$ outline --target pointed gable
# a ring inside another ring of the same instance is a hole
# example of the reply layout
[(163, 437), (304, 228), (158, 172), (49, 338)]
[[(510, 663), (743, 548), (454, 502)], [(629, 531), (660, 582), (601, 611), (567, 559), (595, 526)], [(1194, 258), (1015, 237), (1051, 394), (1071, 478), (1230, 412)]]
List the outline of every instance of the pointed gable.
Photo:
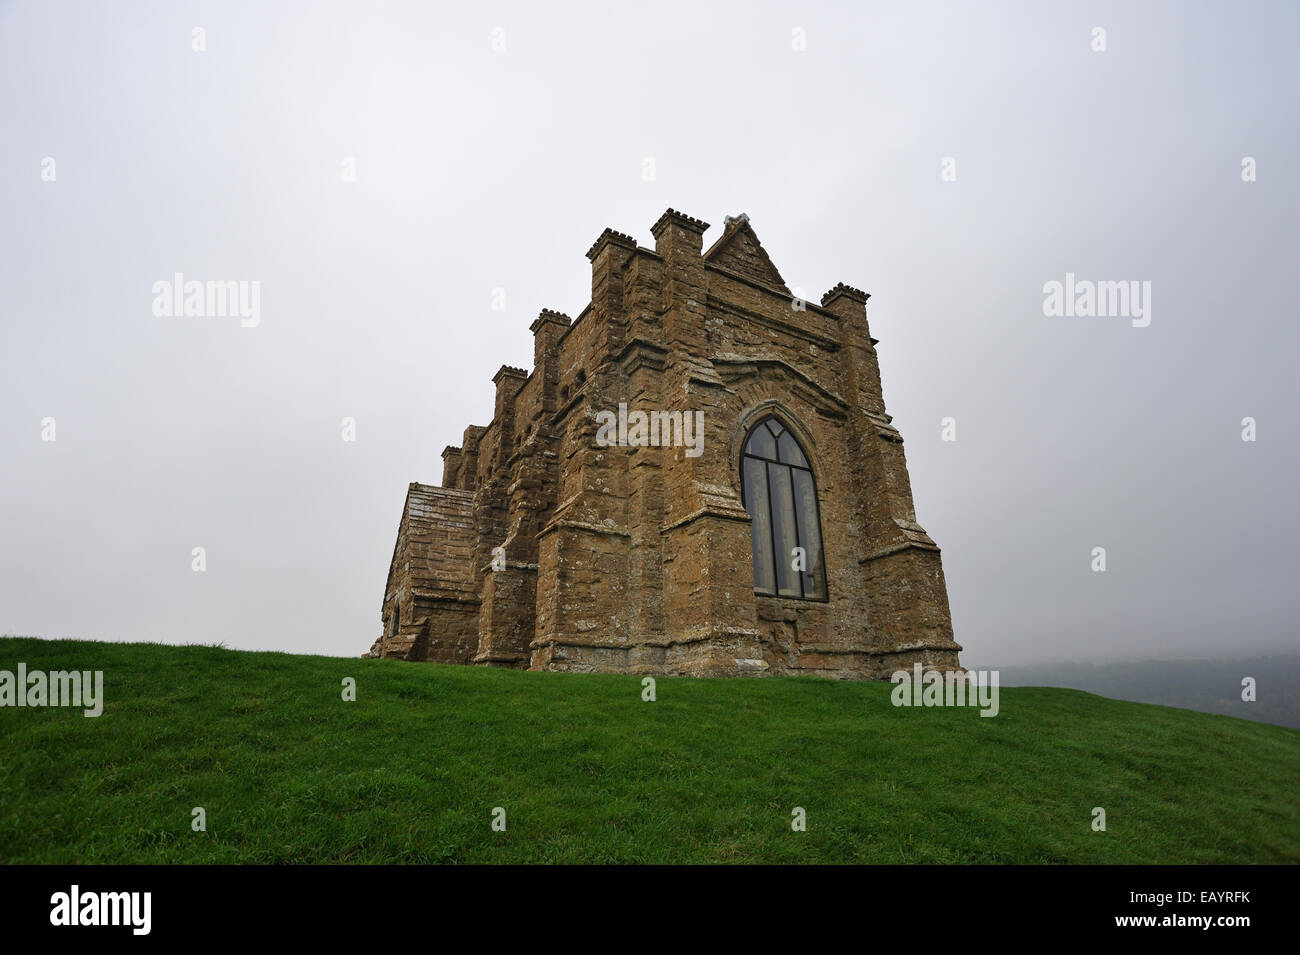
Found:
[(790, 290), (777, 269), (763, 248), (746, 215), (742, 214), (728, 219), (723, 233), (704, 255), (705, 261), (712, 265), (789, 294)]

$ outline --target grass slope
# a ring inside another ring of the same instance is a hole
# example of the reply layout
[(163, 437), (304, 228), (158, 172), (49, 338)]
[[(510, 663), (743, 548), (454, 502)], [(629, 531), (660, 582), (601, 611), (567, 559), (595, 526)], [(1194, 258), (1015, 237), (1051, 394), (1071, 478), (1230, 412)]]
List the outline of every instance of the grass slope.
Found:
[[(103, 669), (106, 701), (102, 717), (85, 719), (80, 710), (0, 708), (0, 860), (19, 863), (344, 862), (1195, 863), (1300, 861), (1300, 731), (1224, 717), (1107, 699), (1063, 689), (1003, 689), (1000, 716), (982, 719), (974, 709), (895, 709), (888, 684), (839, 683), (816, 679), (658, 680), (658, 701), (642, 703), (638, 677), (567, 675), (180, 647), (0, 638), (0, 669)], [(499, 805), (507, 811), (507, 831), (491, 832), (490, 812)], [(191, 832), (191, 808), (206, 808), (208, 832)], [(807, 832), (790, 831), (794, 806), (807, 809)], [(357, 679), (357, 702), (341, 701), (341, 680)], [(1091, 831), (1094, 806), (1107, 810), (1107, 832)]]

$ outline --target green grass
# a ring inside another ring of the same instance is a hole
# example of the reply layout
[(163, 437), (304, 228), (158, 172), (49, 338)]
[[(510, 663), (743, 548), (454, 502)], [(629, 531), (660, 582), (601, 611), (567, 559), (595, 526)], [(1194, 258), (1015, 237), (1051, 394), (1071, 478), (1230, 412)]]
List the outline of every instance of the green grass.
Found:
[[(1219, 716), (1111, 700), (1067, 689), (1003, 688), (999, 716), (981, 719), (976, 709), (894, 708), (888, 684), (796, 679), (658, 680), (656, 703), (642, 702), (640, 677), (569, 675), (181, 647), (0, 638), (0, 669), (103, 669), (106, 703), (97, 720), (70, 709), (0, 708), (0, 860), (21, 863), (549, 862), (982, 863), (1216, 863), (1300, 861), (1300, 731)], [(191, 808), (206, 808), (207, 832), (191, 831)], [(794, 806), (807, 809), (807, 832), (790, 831)], [(498, 805), (507, 812), (507, 831), (491, 831), (491, 812)], [(341, 680), (357, 679), (357, 702), (341, 700)], [(1107, 810), (1107, 832), (1090, 829), (1095, 805)]]

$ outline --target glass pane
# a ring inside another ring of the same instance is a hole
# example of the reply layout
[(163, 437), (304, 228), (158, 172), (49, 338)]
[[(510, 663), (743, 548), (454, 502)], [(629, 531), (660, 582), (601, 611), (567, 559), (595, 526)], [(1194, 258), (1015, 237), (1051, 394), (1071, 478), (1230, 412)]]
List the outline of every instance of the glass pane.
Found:
[(773, 435), (779, 437), (784, 430), (783, 426), (775, 419), (770, 418), (765, 422)]
[(754, 429), (745, 446), (745, 452), (773, 459), (777, 458), (776, 443), (774, 438), (765, 426), (761, 425)]
[(772, 518), (778, 589), (779, 595), (797, 597), (801, 596), (800, 581), (792, 566), (793, 557), (792, 550), (798, 543), (796, 531), (793, 493), (790, 467), (768, 463), (768, 474), (773, 512)]
[(808, 462), (792, 435), (787, 431), (782, 433), (778, 441), (779, 460), (785, 463), (808, 468)]
[(793, 476), (795, 504), (801, 538), (800, 544), (805, 548), (807, 555), (807, 569), (803, 576), (804, 597), (823, 599), (827, 596), (824, 560), (816, 504), (814, 483), (810, 472), (795, 470)]
[(772, 553), (771, 525), (765, 462), (747, 457), (744, 461), (744, 497), (746, 508), (752, 519), (751, 536), (755, 589), (775, 593), (775, 582)]

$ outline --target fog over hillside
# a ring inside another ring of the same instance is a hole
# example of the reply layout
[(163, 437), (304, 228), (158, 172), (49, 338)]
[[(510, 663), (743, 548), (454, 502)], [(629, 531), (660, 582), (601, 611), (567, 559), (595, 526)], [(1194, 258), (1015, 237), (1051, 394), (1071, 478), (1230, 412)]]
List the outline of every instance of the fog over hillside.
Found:
[[(1272, 656), (1237, 657), (1214, 660), (1180, 660), (1103, 663), (1071, 663), (999, 667), (1002, 686), (1050, 686), (1074, 688), (1117, 699), (1178, 707), (1300, 728), (1300, 701), (1295, 692), (1300, 683), (1300, 655), (1280, 655)], [(1243, 680), (1248, 677), (1255, 680), (1255, 701), (1247, 702), (1242, 700)]]

